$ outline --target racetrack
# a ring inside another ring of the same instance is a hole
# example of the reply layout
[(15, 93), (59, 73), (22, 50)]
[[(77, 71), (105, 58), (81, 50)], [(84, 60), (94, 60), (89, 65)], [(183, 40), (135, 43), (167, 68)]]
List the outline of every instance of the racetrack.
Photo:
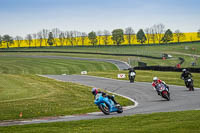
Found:
[(65, 116), (61, 117), (46, 118), (26, 121), (16, 121), (0, 123), (0, 126), (5, 126), (18, 125), (38, 123), (54, 122), (63, 121), (81, 120), (94, 119), (105, 118), (125, 116), (129, 115), (138, 114), (148, 113), (161, 112), (170, 112), (174, 111), (193, 110), (199, 110), (200, 108), (200, 99), (199, 101), (200, 93), (200, 89), (196, 89), (196, 87), (194, 92), (189, 92), (185, 87), (169, 85), (171, 94), (171, 101), (167, 101), (162, 98), (159, 96), (157, 94), (152, 88), (151, 83), (137, 82), (133, 83), (129, 83), (129, 81), (116, 80), (84, 75), (45, 75), (45, 77), (51, 78), (62, 81), (72, 82), (94, 87), (107, 89), (107, 90), (113, 92), (111, 91), (115, 90), (115, 93), (126, 96), (137, 101), (138, 103), (137, 107), (126, 110), (121, 114), (114, 113), (110, 115), (105, 115), (102, 113), (91, 113), (80, 115)]
[(99, 88), (105, 88), (110, 91), (112, 92), (112, 90), (117, 90), (114, 92), (128, 97), (135, 100), (139, 103), (137, 107), (138, 108), (131, 109), (122, 114), (123, 115), (127, 114), (142, 113), (164, 112), (178, 111), (187, 110), (191, 110), (200, 109), (200, 99), (199, 101), (200, 94), (200, 90), (196, 88), (194, 92), (190, 92), (184, 87), (179, 86), (169, 85), (171, 94), (171, 101), (167, 101), (162, 98), (159, 96), (157, 94), (153, 89), (151, 85), (151, 83), (137, 82), (133, 83), (129, 83), (129, 81), (114, 80), (112, 79), (103, 78), (91, 76), (70, 75), (68, 76), (64, 75), (60, 76), (54, 75), (49, 75), (45, 76), (47, 77), (63, 81), (78, 83), (89, 86), (93, 86)]

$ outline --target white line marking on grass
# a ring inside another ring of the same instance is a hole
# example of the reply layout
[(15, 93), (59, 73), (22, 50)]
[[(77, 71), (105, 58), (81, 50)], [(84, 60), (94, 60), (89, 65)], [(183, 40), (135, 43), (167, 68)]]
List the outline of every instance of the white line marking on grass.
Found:
[(62, 119), (68, 118), (72, 118), (76, 116), (70, 115), (66, 116), (59, 116), (59, 118), (64, 118)]
[(128, 99), (134, 103), (134, 105), (128, 106), (123, 107), (124, 110), (127, 110), (132, 109), (138, 106), (139, 103), (135, 100), (129, 97), (116, 93), (108, 91), (110, 93), (123, 97), (127, 99)]
[(98, 115), (103, 113), (101, 112), (94, 112), (90, 113), (86, 113), (89, 115)]

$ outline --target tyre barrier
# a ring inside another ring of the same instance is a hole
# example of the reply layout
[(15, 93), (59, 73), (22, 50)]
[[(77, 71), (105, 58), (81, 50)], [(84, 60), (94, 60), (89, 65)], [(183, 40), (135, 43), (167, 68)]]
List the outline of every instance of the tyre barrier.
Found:
[(145, 67), (134, 67), (135, 70), (147, 70), (162, 71), (171, 71), (178, 72), (182, 72), (183, 69), (187, 69), (189, 72), (200, 73), (200, 68), (180, 68), (168, 66), (147, 66)]

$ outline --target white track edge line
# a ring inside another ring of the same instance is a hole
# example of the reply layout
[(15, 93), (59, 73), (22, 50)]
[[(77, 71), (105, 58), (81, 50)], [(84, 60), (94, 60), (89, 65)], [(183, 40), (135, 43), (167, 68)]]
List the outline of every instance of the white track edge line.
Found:
[[(130, 101), (134, 102), (134, 105), (129, 106), (125, 106), (125, 110), (133, 109), (133, 108), (137, 107), (139, 103), (135, 100), (129, 97), (116, 93), (109, 91), (107, 91), (107, 92), (120, 96), (130, 100)], [(62, 80), (61, 80), (48, 77), (48, 76), (43, 75), (39, 75), (39, 76), (48, 78), (63, 82), (67, 82)], [(92, 112), (88, 114), (94, 113), (98, 113), (96, 112)], [(84, 84), (78, 83), (79, 84), (86, 86)], [(92, 87), (96, 87), (94, 86), (89, 86)], [(77, 82), (73, 82), (71, 83), (75, 83)]]

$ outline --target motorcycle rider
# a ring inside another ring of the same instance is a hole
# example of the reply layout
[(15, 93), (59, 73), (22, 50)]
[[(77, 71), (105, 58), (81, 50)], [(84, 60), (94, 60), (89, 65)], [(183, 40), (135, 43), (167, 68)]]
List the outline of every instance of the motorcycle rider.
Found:
[(169, 92), (169, 88), (164, 81), (161, 80), (156, 77), (154, 77), (153, 80), (152, 85), (153, 87), (157, 92), (159, 96), (160, 94), (159, 88), (157, 88), (157, 85), (161, 83), (165, 85), (165, 86), (168, 90)]
[(114, 98), (114, 96), (108, 95), (104, 92), (101, 92), (100, 89), (96, 88), (92, 88), (92, 93), (94, 96), (95, 97), (98, 93), (102, 93), (103, 98), (104, 97), (107, 97), (113, 101), (115, 105), (116, 106), (120, 106), (119, 103), (116, 102)]
[(135, 68), (131, 68), (127, 69), (129, 70), (129, 81), (130, 79), (131, 74), (130, 76), (131, 72), (134, 72), (136, 74), (135, 70), (133, 69)]
[(193, 77), (192, 76), (192, 74), (188, 71), (185, 69), (182, 70), (181, 79), (183, 79), (185, 82), (186, 87), (188, 87), (188, 84), (186, 79)]

